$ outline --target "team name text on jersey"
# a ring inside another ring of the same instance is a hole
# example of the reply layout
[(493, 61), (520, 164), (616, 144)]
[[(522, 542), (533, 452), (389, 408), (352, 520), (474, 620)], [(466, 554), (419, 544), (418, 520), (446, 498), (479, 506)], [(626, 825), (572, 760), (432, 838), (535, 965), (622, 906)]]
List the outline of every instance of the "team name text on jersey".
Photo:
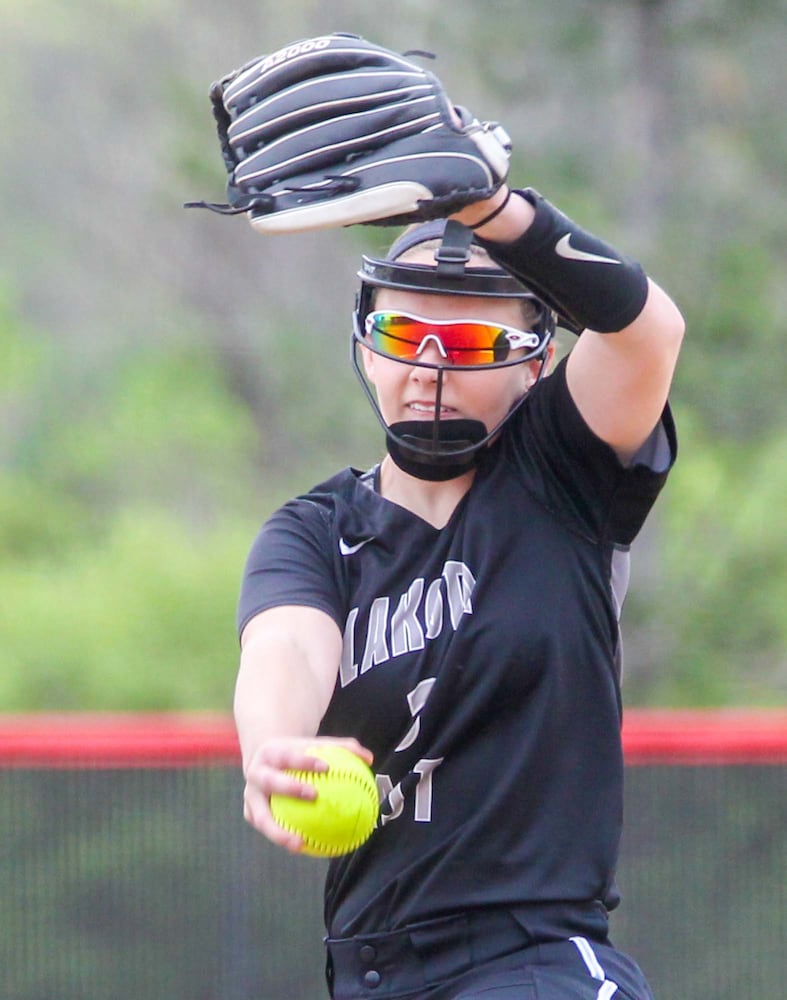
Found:
[[(406, 653), (423, 649), (427, 641), (436, 638), (447, 627), (457, 630), (463, 615), (473, 613), (471, 596), (477, 580), (465, 562), (449, 560), (444, 565), (441, 575), (427, 585), (423, 577), (416, 578), (399, 598), (392, 612), (392, 599), (388, 596), (378, 596), (371, 602), (365, 636), (356, 636), (356, 626), (360, 608), (356, 607), (349, 612), (345, 625), (340, 673), (340, 683), (343, 688), (375, 666)], [(363, 650), (360, 660), (355, 657), (361, 639)], [(447, 620), (445, 613), (446, 604), (448, 611)]]

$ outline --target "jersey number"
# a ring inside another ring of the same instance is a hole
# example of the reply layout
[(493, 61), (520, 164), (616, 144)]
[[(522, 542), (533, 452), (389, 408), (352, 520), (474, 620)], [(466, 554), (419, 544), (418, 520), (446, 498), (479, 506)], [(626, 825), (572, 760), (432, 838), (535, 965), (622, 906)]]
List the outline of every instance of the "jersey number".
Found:
[[(415, 776), (414, 805), (414, 821), (419, 822), (430, 822), (432, 813), (433, 785), (433, 773), (444, 758), (423, 758), (414, 765), (411, 774)], [(435, 678), (429, 678), (420, 682), (407, 696), (408, 705), (413, 722), (405, 736), (396, 748), (396, 752), (403, 751), (414, 744), (420, 732), (420, 713), (424, 706), (435, 682)], [(406, 800), (406, 796), (402, 781), (394, 786), (390, 776), (383, 774), (377, 774), (377, 783), (381, 801), (387, 801), (390, 811), (381, 815), (381, 822), (383, 826), (402, 815)], [(408, 787), (413, 783), (409, 775), (406, 783)]]

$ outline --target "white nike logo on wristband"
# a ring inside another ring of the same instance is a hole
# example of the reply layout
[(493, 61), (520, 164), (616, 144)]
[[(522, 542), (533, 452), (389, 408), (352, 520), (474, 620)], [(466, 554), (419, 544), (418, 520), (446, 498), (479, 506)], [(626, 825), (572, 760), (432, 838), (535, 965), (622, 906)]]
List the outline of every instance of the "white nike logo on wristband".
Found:
[(566, 259), (578, 261), (603, 263), (612, 264), (620, 264), (621, 261), (577, 249), (570, 244), (571, 236), (569, 232), (559, 239), (555, 246), (555, 252), (560, 256)]
[(353, 554), (360, 550), (364, 545), (371, 541), (374, 536), (370, 536), (369, 538), (363, 539), (357, 543), (351, 545), (346, 542), (344, 538), (340, 537), (338, 545), (340, 554), (343, 556), (348, 556)]

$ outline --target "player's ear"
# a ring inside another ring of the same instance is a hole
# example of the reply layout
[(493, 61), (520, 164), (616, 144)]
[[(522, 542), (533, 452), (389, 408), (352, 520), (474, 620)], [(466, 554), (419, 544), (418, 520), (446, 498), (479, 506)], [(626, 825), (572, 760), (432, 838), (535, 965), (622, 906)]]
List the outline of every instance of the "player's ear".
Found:
[[(555, 353), (555, 343), (551, 339), (546, 350), (546, 359), (543, 368), (545, 374), (549, 372), (553, 364)], [(529, 375), (532, 379), (531, 384), (537, 380), (542, 367), (541, 360), (533, 360), (526, 365)]]
[(525, 380), (525, 391), (528, 391), (536, 382), (540, 376), (542, 371), (542, 367), (545, 374), (549, 372), (553, 361), (555, 351), (554, 344), (550, 342), (546, 351), (546, 359), (542, 366), (542, 361), (539, 359), (532, 360), (521, 366), (524, 370)]
[(538, 374), (538, 365), (534, 362), (528, 362), (521, 366), (520, 367), (524, 384), (521, 391), (526, 392), (530, 390), (537, 380)]

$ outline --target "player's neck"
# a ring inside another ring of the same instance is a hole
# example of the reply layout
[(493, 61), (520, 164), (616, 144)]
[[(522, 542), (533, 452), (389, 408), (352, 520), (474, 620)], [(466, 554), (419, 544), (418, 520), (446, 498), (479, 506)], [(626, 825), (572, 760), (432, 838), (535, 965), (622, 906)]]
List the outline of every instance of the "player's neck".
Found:
[(380, 493), (384, 498), (401, 506), (439, 529), (445, 526), (450, 519), (457, 505), (471, 487), (476, 471), (471, 470), (458, 478), (440, 482), (433, 482), (419, 479), (408, 474), (395, 465), (390, 456), (385, 456), (381, 464), (380, 473)]

